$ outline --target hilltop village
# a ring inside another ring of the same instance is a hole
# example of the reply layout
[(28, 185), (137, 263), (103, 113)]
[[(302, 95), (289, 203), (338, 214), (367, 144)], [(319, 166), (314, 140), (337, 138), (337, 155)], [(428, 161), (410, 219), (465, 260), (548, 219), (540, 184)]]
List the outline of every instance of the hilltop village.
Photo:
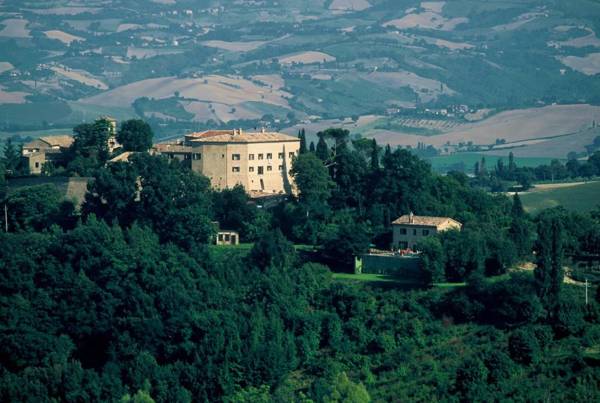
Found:
[(556, 206), (531, 215), (525, 210), (520, 194), (497, 189), (525, 190), (546, 174), (583, 181), (600, 176), (600, 152), (583, 159), (527, 169), (513, 157), (494, 166), (478, 160), (474, 176), (455, 171), (440, 175), (409, 149), (378, 145), (374, 139), (353, 138), (346, 129), (330, 128), (317, 133), (318, 142), (309, 142), (303, 129), (295, 136), (259, 129), (204, 130), (171, 142), (153, 143), (153, 129), (143, 120), (122, 121), (104, 117), (75, 127), (72, 134), (43, 136), (18, 148), (8, 141), (0, 169), (0, 197), (3, 209), (0, 256), (0, 358), (0, 401), (201, 401), (256, 402), (461, 400), (465, 401), (536, 400), (542, 395), (566, 401), (597, 397), (600, 302), (597, 273), (600, 262), (600, 209), (578, 212)]

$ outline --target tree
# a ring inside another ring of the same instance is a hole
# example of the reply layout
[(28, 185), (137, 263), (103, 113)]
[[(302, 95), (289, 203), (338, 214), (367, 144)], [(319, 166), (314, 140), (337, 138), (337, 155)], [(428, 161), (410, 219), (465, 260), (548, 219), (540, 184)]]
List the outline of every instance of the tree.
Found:
[(319, 158), (311, 153), (299, 155), (294, 161), (291, 172), (299, 192), (299, 199), (301, 203), (306, 209), (308, 215), (315, 213), (322, 216), (326, 213), (327, 205), (327, 201), (330, 197), (333, 184), (331, 180), (327, 169)]
[(123, 226), (129, 226), (137, 217), (139, 200), (138, 175), (135, 169), (130, 163), (122, 162), (110, 164), (105, 168), (98, 170), (93, 180), (88, 186), (88, 191), (85, 197), (85, 201), (82, 207), (82, 215), (86, 217), (93, 214), (111, 224), (115, 219)]
[(139, 216), (139, 221), (148, 225), (160, 236), (161, 241), (166, 242), (171, 241), (186, 249), (192, 249), (199, 244), (207, 244), (212, 237), (214, 229), (210, 216), (211, 208), (210, 182), (208, 178), (182, 168), (176, 161), (170, 162), (165, 158), (141, 154), (136, 154), (131, 161), (139, 177), (139, 185), (141, 189), (139, 193), (139, 208), (144, 213)]
[(264, 234), (255, 244), (249, 254), (248, 259), (253, 266), (263, 271), (269, 268), (287, 268), (291, 267), (296, 258), (294, 247), (285, 237), (280, 230), (276, 230)]
[(310, 144), (309, 148), (309, 152), (314, 153), (316, 152), (315, 145), (313, 141), (311, 141)]
[(465, 398), (471, 402), (476, 395), (479, 399), (480, 398), (488, 379), (488, 370), (480, 358), (468, 358), (458, 368), (456, 372), (455, 382), (455, 386), (458, 392)]
[(117, 135), (117, 140), (122, 146), (124, 151), (129, 151), (144, 152), (152, 147), (153, 136), (153, 132), (149, 124), (142, 120), (136, 119), (128, 120), (122, 123)]
[(108, 141), (110, 136), (111, 128), (111, 123), (105, 119), (100, 119), (93, 123), (80, 124), (73, 129), (74, 135), (74, 140), (66, 154), (67, 169), (72, 172), (83, 176), (92, 174), (94, 170), (105, 164), (109, 157)]
[(6, 196), (7, 192), (6, 170), (2, 162), (0, 162), (0, 202), (2, 202)]
[(328, 160), (330, 156), (329, 154), (329, 150), (326, 142), (322, 133), (319, 133), (318, 136), (319, 136), (319, 140), (317, 144), (316, 151), (316, 156), (323, 161), (327, 161)]
[(14, 174), (19, 169), (21, 157), (19, 150), (15, 146), (13, 142), (12, 138), (8, 138), (5, 144), (3, 157), (2, 161), (7, 172), (7, 173)]
[(561, 289), (564, 278), (563, 267), (563, 251), (564, 233), (561, 217), (561, 212), (558, 210), (546, 210), (539, 215), (538, 219), (537, 228), (538, 238), (536, 243), (537, 261), (537, 266), (534, 272), (536, 283), (537, 292), (550, 320), (554, 321), (558, 315)]
[(350, 214), (345, 213), (341, 213), (336, 217), (334, 217), (334, 223), (330, 225), (329, 229), (324, 235), (323, 256), (333, 264), (347, 270), (353, 266), (355, 256), (366, 252), (370, 244), (370, 237), (369, 228), (364, 223), (356, 221)]
[(371, 144), (372, 148), (371, 147), (370, 165), (371, 171), (375, 172), (379, 170), (379, 148), (375, 139), (373, 139)]
[(444, 270), (445, 266), (444, 257), (444, 250), (441, 243), (437, 237), (426, 237), (420, 241), (416, 248), (421, 252), (421, 268), (424, 277), (423, 280), (426, 284), (440, 283), (445, 281), (445, 274)]
[(540, 345), (533, 331), (528, 328), (520, 328), (515, 331), (509, 336), (508, 347), (509, 355), (515, 362), (526, 365), (537, 362), (539, 359), (540, 349)]
[(62, 200), (62, 196), (55, 186), (51, 185), (39, 185), (20, 189), (9, 195), (6, 201), (8, 213), (8, 219), (9, 231), (41, 231), (49, 228), (53, 224), (58, 224), (61, 222), (60, 215), (61, 211), (69, 212), (73, 212), (74, 208), (68, 209), (61, 208)]
[(509, 234), (513, 243), (515, 245), (517, 256), (522, 258), (530, 255), (532, 248), (532, 240), (530, 226), (523, 208), (521, 200), (518, 194), (513, 195), (513, 203), (511, 211), (511, 223), (509, 229)]
[(353, 383), (348, 377), (344, 371), (335, 376), (329, 388), (328, 392), (323, 396), (322, 401), (325, 403), (367, 403), (371, 401), (371, 399), (366, 389), (362, 383)]
[(307, 152), (308, 151), (307, 149), (306, 138), (305, 129), (301, 129), (299, 132), (298, 136), (300, 140), (300, 143), (299, 154), (303, 154)]

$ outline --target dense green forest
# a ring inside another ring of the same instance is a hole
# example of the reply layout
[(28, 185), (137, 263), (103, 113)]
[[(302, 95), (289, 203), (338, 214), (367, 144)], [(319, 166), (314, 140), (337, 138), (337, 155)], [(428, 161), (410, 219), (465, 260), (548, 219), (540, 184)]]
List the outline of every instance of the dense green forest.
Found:
[[(524, 212), (519, 199), (486, 192), (464, 174), (435, 175), (427, 164), (406, 150), (381, 149), (373, 140), (350, 141), (347, 130), (331, 129), (319, 134), (319, 144), (307, 145), (302, 132), (302, 149), (292, 168), (299, 195), (271, 210), (256, 208), (242, 188), (213, 191), (208, 179), (184, 168), (178, 162), (140, 152), (128, 162), (107, 164), (105, 128), (99, 123), (77, 127), (74, 141), (62, 173), (94, 176), (80, 212), (48, 185), (6, 192), (5, 168), (0, 169), (0, 196), (7, 207), (7, 233), (0, 234), (0, 401), (249, 402), (488, 401), (597, 401), (600, 396), (600, 295), (593, 285), (587, 305), (583, 287), (563, 283), (564, 267), (576, 265), (581, 258), (600, 255), (600, 208), (589, 214), (570, 213), (558, 207), (531, 218)], [(391, 240), (390, 221), (407, 212), (455, 217), (465, 228), (426, 239), (421, 245), (423, 281), (410, 290), (336, 281), (331, 271), (351, 271), (354, 255), (374, 245), (387, 249)], [(239, 230), (249, 249), (210, 246), (216, 220), (224, 228)], [(144, 125), (127, 124), (119, 132), (120, 139), (134, 148), (144, 147)], [(462, 283), (454, 287), (429, 287), (438, 282)], [(536, 269), (516, 271), (510, 269), (528, 263)]]

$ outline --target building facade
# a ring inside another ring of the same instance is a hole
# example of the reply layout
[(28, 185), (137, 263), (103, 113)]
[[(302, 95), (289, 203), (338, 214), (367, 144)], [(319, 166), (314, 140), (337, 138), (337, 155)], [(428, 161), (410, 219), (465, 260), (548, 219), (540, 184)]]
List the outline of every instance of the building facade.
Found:
[(461, 230), (462, 224), (454, 219), (446, 217), (417, 216), (411, 213), (399, 218), (392, 223), (393, 236), (392, 249), (408, 250), (406, 249), (415, 250), (418, 243), (425, 237), (433, 235), (439, 232), (450, 230)]
[(262, 131), (258, 132), (245, 132), (240, 129), (233, 130), (214, 130), (191, 134), (186, 136), (184, 141), (176, 144), (157, 144), (154, 149), (156, 153), (166, 155), (170, 158), (175, 158), (190, 167), (193, 171), (201, 173), (209, 178), (213, 187), (217, 189), (231, 188), (237, 185), (241, 185), (251, 194), (261, 195), (286, 194), (293, 192), (294, 188), (293, 181), (290, 174), (293, 159), (298, 154), (300, 146), (300, 140), (295, 137), (279, 133)]
[(23, 145), (22, 152), (22, 157), (25, 161), (25, 165), (28, 166), (30, 174), (41, 174), (44, 164), (49, 163), (59, 164), (64, 158), (64, 152), (70, 147), (73, 142), (73, 137), (69, 135), (58, 135), (56, 136), (44, 136)]

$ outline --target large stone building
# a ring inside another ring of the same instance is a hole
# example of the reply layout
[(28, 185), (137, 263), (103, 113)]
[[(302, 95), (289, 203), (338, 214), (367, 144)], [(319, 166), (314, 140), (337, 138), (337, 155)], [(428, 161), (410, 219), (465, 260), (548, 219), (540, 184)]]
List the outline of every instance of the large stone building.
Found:
[(55, 136), (44, 136), (23, 145), (22, 152), (22, 157), (25, 161), (26, 166), (28, 166), (30, 174), (41, 174), (44, 163), (59, 163), (63, 160), (65, 151), (70, 147), (73, 142), (73, 137), (69, 135), (59, 135)]
[(157, 144), (154, 149), (156, 153), (179, 159), (194, 171), (201, 173), (209, 178), (213, 187), (218, 189), (231, 188), (238, 184), (242, 185), (251, 195), (282, 194), (293, 192), (293, 183), (290, 174), (293, 159), (299, 152), (300, 142), (298, 138), (279, 133), (262, 131), (258, 132), (246, 132), (239, 129), (232, 130), (213, 130), (186, 135), (184, 141), (174, 144)]
[(439, 232), (455, 229), (459, 231), (462, 227), (461, 223), (451, 218), (447, 217), (417, 216), (411, 213), (399, 218), (392, 223), (393, 235), (393, 248), (405, 250), (408, 249), (414, 250), (419, 241), (424, 237), (433, 235)]

